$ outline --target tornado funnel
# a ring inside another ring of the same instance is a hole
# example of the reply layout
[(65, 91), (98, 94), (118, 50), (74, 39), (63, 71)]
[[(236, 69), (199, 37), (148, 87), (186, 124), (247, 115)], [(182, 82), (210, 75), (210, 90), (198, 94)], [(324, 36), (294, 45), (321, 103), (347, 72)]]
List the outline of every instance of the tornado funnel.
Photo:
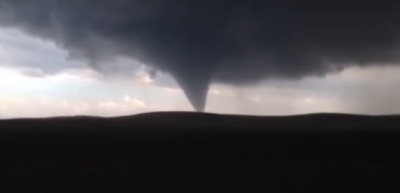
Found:
[(209, 89), (210, 82), (209, 78), (205, 78), (204, 76), (187, 76), (187, 74), (183, 75), (175, 75), (174, 77), (178, 84), (184, 92), (184, 93), (188, 100), (191, 104), (194, 109), (199, 112), (203, 112), (205, 110), (208, 91)]

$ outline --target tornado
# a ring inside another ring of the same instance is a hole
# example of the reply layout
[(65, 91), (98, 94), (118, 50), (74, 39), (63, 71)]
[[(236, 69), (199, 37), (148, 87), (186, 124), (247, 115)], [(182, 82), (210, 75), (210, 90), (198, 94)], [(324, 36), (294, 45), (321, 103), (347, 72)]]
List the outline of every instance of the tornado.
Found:
[(210, 77), (204, 74), (203, 75), (196, 73), (182, 73), (176, 72), (173, 76), (178, 84), (180, 86), (188, 100), (194, 109), (199, 112), (204, 112), (206, 106), (207, 96), (210, 84)]

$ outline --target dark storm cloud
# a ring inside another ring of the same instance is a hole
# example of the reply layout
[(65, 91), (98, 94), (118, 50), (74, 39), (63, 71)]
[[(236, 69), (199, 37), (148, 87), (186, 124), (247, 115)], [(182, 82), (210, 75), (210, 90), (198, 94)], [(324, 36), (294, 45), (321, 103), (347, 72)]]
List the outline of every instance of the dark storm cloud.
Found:
[(175, 1), (171, 0), (6, 0), (0, 0), (0, 19), (3, 25), (15, 26), (37, 36), (55, 41), (68, 50), (73, 57), (90, 59), (95, 67), (97, 61), (118, 55), (129, 56), (158, 69), (171, 74), (181, 86), (196, 109), (203, 110), (209, 83), (218, 82), (237, 85), (250, 84), (268, 78), (281, 78), (294, 79), (314, 75), (321, 76), (331, 72), (337, 72), (350, 65), (390, 64), (399, 62), (400, 1), (396, 0), (365, 1), (351, 0), (255, 0), (238, 1), (222, 0)]

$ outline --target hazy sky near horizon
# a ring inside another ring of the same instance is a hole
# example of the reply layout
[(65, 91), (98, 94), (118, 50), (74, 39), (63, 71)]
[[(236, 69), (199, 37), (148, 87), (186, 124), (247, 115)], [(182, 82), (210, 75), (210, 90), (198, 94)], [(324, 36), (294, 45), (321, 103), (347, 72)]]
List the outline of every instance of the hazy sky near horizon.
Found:
[[(158, 74), (153, 80), (149, 75), (145, 65), (128, 58), (121, 57), (114, 61), (116, 67), (127, 65), (133, 66), (131, 71), (122, 70), (118, 73), (110, 75), (100, 73), (94, 70), (85, 62), (70, 59), (67, 52), (53, 42), (34, 37), (17, 29), (1, 27), (0, 34), (0, 118), (29, 117), (40, 117), (74, 115), (115, 116), (154, 111), (191, 111), (192, 107), (175, 81), (167, 74)], [(378, 114), (389, 114), (400, 113), (400, 67), (392, 66), (385, 67), (351, 67), (339, 73), (335, 73), (325, 76), (304, 78), (298, 81), (286, 80), (265, 81), (249, 86), (233, 86), (221, 84), (213, 84), (209, 92), (206, 112), (263, 115), (282, 115), (317, 112), (332, 112)]]

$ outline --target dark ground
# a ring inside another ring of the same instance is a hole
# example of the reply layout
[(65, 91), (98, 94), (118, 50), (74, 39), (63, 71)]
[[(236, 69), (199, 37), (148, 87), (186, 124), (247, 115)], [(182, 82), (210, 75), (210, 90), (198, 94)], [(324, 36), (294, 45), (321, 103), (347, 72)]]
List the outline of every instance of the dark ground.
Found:
[[(42, 119), (24, 119), (0, 121), (0, 173), (3, 177), (1, 188), (9, 187), (16, 192), (163, 192), (267, 192), (298, 192), (304, 190), (311, 190), (321, 192), (361, 192), (377, 190), (381, 192), (400, 190), (400, 116), (387, 116), (377, 117), (331, 114), (320, 114), (285, 117), (253, 117), (171, 112), (172, 113), (155, 113), (119, 118), (73, 117)], [(9, 190), (0, 192), (13, 192)]]

